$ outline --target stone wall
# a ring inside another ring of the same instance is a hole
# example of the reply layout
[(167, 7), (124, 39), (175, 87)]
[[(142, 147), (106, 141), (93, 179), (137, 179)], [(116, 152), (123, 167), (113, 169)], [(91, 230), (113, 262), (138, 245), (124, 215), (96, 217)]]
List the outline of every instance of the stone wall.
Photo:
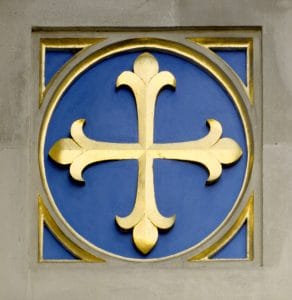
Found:
[[(119, 1), (73, 0), (68, 1), (0, 0), (0, 7), (0, 160), (0, 188), (1, 192), (0, 211), (1, 240), (0, 245), (1, 266), (0, 271), (0, 299), (17, 299), (37, 300), (44, 299), (225, 299), (291, 299), (292, 290), (291, 279), (292, 274), (289, 256), (292, 252), (291, 214), (292, 210), (291, 192), (292, 170), (292, 99), (292, 62), (291, 58), (292, 36), (292, 2), (288, 0), (226, 1), (220, 0), (191, 1), (185, 0), (179, 1), (167, 0), (148, 1), (132, 0)], [(30, 150), (33, 146), (31, 142), (31, 112), (38, 99), (33, 99), (32, 66), (32, 28), (64, 27), (93, 29), (101, 26), (262, 26), (263, 36), (263, 199), (263, 267), (245, 267), (215, 266), (171, 269), (161, 268), (145, 268), (140, 265), (129, 268), (108, 268), (92, 264), (36, 264), (37, 246), (35, 242), (36, 226), (32, 214), (37, 211), (36, 202), (31, 187), (34, 183), (32, 174), (39, 171), (32, 168)]]

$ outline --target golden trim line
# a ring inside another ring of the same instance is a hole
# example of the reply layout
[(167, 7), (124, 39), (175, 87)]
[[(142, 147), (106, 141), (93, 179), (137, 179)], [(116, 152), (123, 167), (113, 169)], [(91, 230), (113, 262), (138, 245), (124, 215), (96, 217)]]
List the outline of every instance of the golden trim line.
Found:
[[(214, 244), (200, 253), (187, 260), (191, 262), (206, 260), (221, 260), (221, 259), (212, 259), (212, 256), (219, 252), (237, 233), (241, 228), (247, 221), (247, 255), (246, 260), (252, 260), (254, 255), (253, 252), (253, 242), (254, 228), (253, 230), (254, 224), (254, 195), (252, 194), (249, 199), (247, 204), (238, 218), (234, 223), (228, 232), (220, 239)], [(229, 259), (222, 259), (227, 261)], [(244, 260), (242, 259), (235, 259), (238, 260)]]
[[(254, 86), (253, 82), (254, 78), (253, 65), (253, 42), (252, 38), (217, 38), (203, 37), (205, 38), (199, 37), (201, 38), (187, 38), (187, 40), (197, 43), (211, 50), (216, 49), (227, 49), (231, 50), (238, 49), (246, 49), (247, 53), (246, 70), (247, 85), (243, 84), (248, 94), (251, 105), (254, 105)], [(238, 75), (234, 72), (237, 77), (241, 80)]]
[[(40, 54), (39, 77), (39, 108), (41, 107), (44, 98), (49, 88), (53, 83), (60, 72), (71, 62), (73, 58), (76, 58), (76, 56), (82, 54), (83, 50), (90, 46), (105, 40), (105, 38), (46, 38), (40, 40), (40, 49), (39, 56)], [(50, 80), (46, 86), (45, 83), (45, 57), (47, 49), (53, 49), (61, 51), (65, 49), (80, 49), (80, 51), (78, 52), (63, 65), (53, 76)]]
[[(166, 84), (175, 88), (176, 84), (173, 74), (167, 71), (159, 72), (159, 65), (155, 58), (147, 52), (139, 56), (134, 63), (133, 71), (124, 71), (117, 79), (116, 86), (126, 85), (131, 89), (135, 97), (138, 114), (138, 123), (139, 139), (138, 143), (129, 144), (109, 143), (91, 140), (83, 133), (83, 126), (86, 120), (75, 120), (71, 127), (71, 138), (58, 139), (52, 147), (49, 154), (56, 162), (70, 166), (69, 170), (72, 177), (76, 180), (83, 181), (82, 172), (85, 167), (90, 164), (111, 159), (137, 159), (139, 163), (139, 179), (136, 202), (130, 215), (125, 217), (116, 216), (117, 224), (123, 229), (133, 229), (133, 237), (135, 245), (142, 253), (147, 254), (156, 244), (158, 237), (158, 229), (170, 229), (175, 221), (175, 216), (167, 217), (161, 215), (157, 208), (153, 186), (153, 175), (152, 164), (154, 158), (184, 160), (200, 163), (209, 170), (209, 182), (215, 181), (221, 174), (222, 164), (231, 164), (240, 158), (242, 151), (237, 143), (229, 138), (222, 138), (222, 125), (217, 121), (212, 119), (206, 120), (210, 128), (209, 134), (199, 140), (180, 143), (160, 144), (153, 143), (153, 117), (156, 99), (159, 92)], [(230, 218), (233, 214), (240, 215), (239, 209), (250, 178), (254, 158), (253, 139), (250, 122), (245, 105), (248, 101), (246, 90), (243, 85), (236, 83), (236, 77), (217, 64), (214, 55), (214, 61), (200, 51), (172, 41), (153, 38), (136, 38), (111, 44), (93, 52), (78, 62), (67, 75), (63, 78), (52, 92), (41, 126), (39, 140), (39, 162), (41, 177), (48, 199), (48, 207), (63, 226), (67, 234), (77, 239), (84, 250), (90, 248), (93, 253), (105, 253), (114, 257), (132, 261), (143, 261), (142, 259), (125, 258), (106, 251), (97, 247), (78, 234), (63, 217), (52, 197), (45, 174), (44, 155), (45, 138), (50, 120), (57, 105), (63, 94), (76, 78), (94, 64), (114, 55), (127, 51), (145, 50), (149, 49), (169, 52), (182, 57), (200, 66), (213, 75), (216, 80), (222, 85), (230, 96), (239, 113), (243, 124), (247, 148), (247, 163), (243, 184), (233, 207), (221, 224), (211, 234), (198, 244), (180, 253), (160, 259), (149, 259), (145, 261), (156, 261), (184, 254), (195, 249), (216, 236), (220, 230), (230, 228)]]
[[(102, 259), (90, 254), (79, 247), (74, 243), (66, 237), (59, 227), (53, 219), (46, 208), (40, 195), (38, 197), (39, 223), (39, 262), (43, 262), (47, 261), (43, 257), (43, 227), (45, 222), (46, 225), (57, 240), (70, 252), (78, 259), (72, 260), (53, 260), (56, 262), (96, 262), (100, 263), (106, 261)], [(49, 261), (52, 262), (51, 258)]]

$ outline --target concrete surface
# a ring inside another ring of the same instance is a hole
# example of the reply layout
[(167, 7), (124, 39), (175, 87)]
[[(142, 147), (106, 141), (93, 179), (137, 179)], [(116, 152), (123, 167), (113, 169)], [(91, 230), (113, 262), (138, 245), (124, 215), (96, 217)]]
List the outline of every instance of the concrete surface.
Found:
[[(207, 0), (201, 1), (151, 1), (127, 0), (123, 1), (69, 0), (65, 1), (7, 0), (0, 0), (0, 178), (1, 197), (0, 206), (0, 225), (1, 231), (0, 254), (0, 299), (6, 300), (89, 299), (265, 299), (292, 299), (292, 265), (289, 259), (292, 252), (292, 204), (291, 200), (292, 188), (292, 107), (291, 103), (292, 89), (292, 62), (291, 58), (292, 36), (292, 0), (222, 1)], [(32, 234), (35, 230), (35, 224), (31, 220), (31, 210), (35, 196), (30, 193), (32, 182), (31, 170), (29, 157), (31, 109), (37, 99), (32, 99), (31, 26), (46, 27), (151, 26), (251, 26), (253, 25), (263, 26), (263, 87), (264, 149), (263, 207), (264, 239), (263, 244), (264, 254), (263, 267), (246, 268), (234, 267), (218, 268), (166, 269), (136, 267), (128, 269), (113, 268), (100, 271), (96, 265), (60, 264), (47, 264), (39, 265), (35, 263), (37, 245), (33, 244)]]

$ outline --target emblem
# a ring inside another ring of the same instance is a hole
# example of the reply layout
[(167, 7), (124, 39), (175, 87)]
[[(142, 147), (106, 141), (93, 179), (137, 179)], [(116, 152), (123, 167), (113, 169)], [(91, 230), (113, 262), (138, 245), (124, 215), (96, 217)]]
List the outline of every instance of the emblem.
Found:
[[(192, 49), (178, 43), (150, 38), (124, 41), (102, 47), (97, 46), (104, 38), (80, 52), (80, 59), (65, 72), (58, 74), (60, 80), (53, 78), (41, 95), (41, 103), (48, 101), (40, 131), (39, 160), (42, 179), (48, 200), (39, 197), (41, 219), (65, 246), (76, 256), (88, 261), (106, 261), (108, 254), (118, 258), (140, 260), (163, 259), (190, 251), (189, 262), (208, 258), (214, 253), (249, 220), (248, 231), (252, 233), (253, 196), (243, 198), (250, 177), (253, 160), (253, 143), (249, 120), (244, 103), (248, 103), (247, 89), (242, 86), (238, 78), (221, 66), (218, 59), (198, 45)], [(170, 113), (167, 127), (162, 120), (165, 116), (165, 107)], [(132, 108), (126, 108), (125, 98), (134, 100)], [(197, 124), (191, 129), (183, 123), (185, 117), (189, 124)], [(234, 221), (228, 223), (227, 219), (233, 214)], [(182, 125), (175, 119), (180, 113)], [(127, 132), (125, 137), (120, 137), (122, 131)], [(120, 170), (125, 177), (117, 177)], [(174, 180), (166, 183), (169, 176)], [(183, 179), (179, 180), (180, 171)]]
[(135, 205), (131, 213), (126, 217), (116, 216), (116, 222), (123, 229), (128, 230), (133, 228), (133, 239), (136, 246), (143, 254), (147, 254), (156, 244), (158, 237), (158, 229), (170, 229), (174, 224), (176, 216), (164, 217), (158, 210), (155, 197), (153, 175), (153, 159), (169, 159), (189, 161), (201, 164), (209, 171), (208, 183), (212, 183), (220, 177), (222, 172), (222, 164), (231, 164), (237, 161), (243, 153), (240, 146), (230, 138), (221, 138), (222, 132), (221, 124), (217, 121), (212, 119), (207, 120), (210, 130), (209, 134), (205, 137), (195, 141), (165, 144), (157, 144), (153, 142), (154, 115), (157, 96), (161, 89), (167, 85), (175, 87), (176, 83), (174, 75), (167, 71), (159, 72), (159, 66), (155, 57), (148, 53), (143, 53), (134, 62), (134, 72), (125, 71), (117, 78), (116, 86), (127, 85), (132, 91), (135, 96), (138, 115), (139, 143), (135, 144), (124, 144), (100, 142), (87, 138), (82, 129), (86, 120), (76, 120), (71, 127), (71, 138), (67, 138), (57, 141), (51, 149), (49, 154), (52, 159), (61, 164), (66, 165), (70, 164), (70, 174), (76, 181), (83, 181), (82, 172), (88, 165), (103, 161), (129, 159), (135, 159), (139, 160), (138, 186)]

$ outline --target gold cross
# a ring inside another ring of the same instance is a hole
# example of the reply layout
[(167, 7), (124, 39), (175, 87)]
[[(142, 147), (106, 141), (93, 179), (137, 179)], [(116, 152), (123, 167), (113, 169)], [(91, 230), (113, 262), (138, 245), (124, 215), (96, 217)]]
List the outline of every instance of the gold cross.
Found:
[(119, 75), (116, 83), (117, 87), (125, 85), (131, 89), (135, 97), (138, 116), (138, 125), (139, 139), (138, 143), (117, 143), (101, 142), (90, 139), (83, 132), (84, 119), (75, 120), (71, 127), (71, 138), (64, 138), (57, 141), (50, 150), (49, 154), (52, 159), (61, 164), (70, 166), (70, 174), (76, 181), (83, 181), (82, 172), (88, 165), (103, 161), (133, 159), (137, 159), (139, 163), (138, 184), (135, 204), (131, 213), (125, 217), (116, 216), (116, 221), (120, 228), (128, 230), (133, 228), (133, 239), (136, 246), (143, 254), (148, 254), (158, 241), (158, 229), (168, 229), (172, 227), (175, 221), (175, 216), (167, 217), (161, 215), (157, 207), (155, 198), (153, 174), (153, 159), (167, 159), (187, 161), (202, 164), (209, 172), (208, 183), (215, 182), (222, 174), (222, 164), (227, 165), (235, 162), (241, 157), (242, 151), (239, 145), (233, 140), (229, 138), (221, 138), (222, 132), (221, 124), (212, 118), (207, 120), (210, 129), (207, 135), (199, 140), (184, 142), (157, 144), (153, 140), (155, 104), (157, 97), (162, 88), (168, 85), (175, 88), (176, 80), (172, 73), (165, 71), (159, 72), (159, 66), (155, 57), (148, 53), (143, 53), (137, 57), (134, 63), (134, 72), (126, 71)]

